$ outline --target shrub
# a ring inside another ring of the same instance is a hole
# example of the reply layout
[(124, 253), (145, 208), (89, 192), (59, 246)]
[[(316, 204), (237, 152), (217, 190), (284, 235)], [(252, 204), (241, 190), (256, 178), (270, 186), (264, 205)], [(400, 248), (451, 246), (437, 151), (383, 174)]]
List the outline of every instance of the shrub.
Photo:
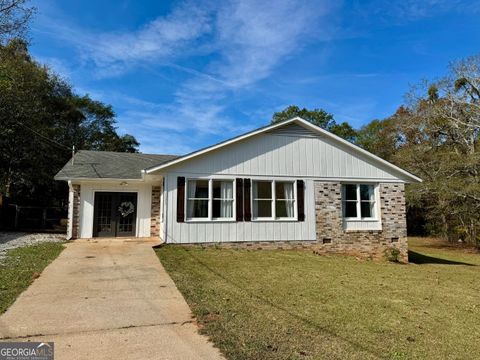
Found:
[(388, 261), (393, 262), (399, 262), (400, 260), (400, 250), (396, 248), (392, 247), (385, 250), (385, 256)]

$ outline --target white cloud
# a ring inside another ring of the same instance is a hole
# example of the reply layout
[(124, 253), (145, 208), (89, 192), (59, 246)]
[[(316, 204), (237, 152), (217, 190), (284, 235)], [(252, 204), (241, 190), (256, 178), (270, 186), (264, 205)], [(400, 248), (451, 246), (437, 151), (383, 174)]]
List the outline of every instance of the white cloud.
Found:
[[(218, 34), (221, 59), (218, 63), (214, 63), (211, 67), (226, 80), (238, 87), (249, 85), (268, 76), (276, 65), (298, 54), (300, 50), (312, 37), (312, 33), (316, 33), (316, 38), (328, 39), (328, 19), (324, 17), (332, 8), (327, 1), (306, 1), (278, 0), (273, 2), (245, 0), (232, 2), (219, 10), (216, 27)], [(322, 18), (322, 23), (318, 22)]]
[[(177, 84), (173, 102), (164, 104), (144, 103), (139, 99), (124, 99), (132, 108), (124, 110), (119, 118), (120, 125), (135, 122), (134, 134), (145, 133), (146, 137), (139, 136), (144, 152), (148, 142), (146, 128), (171, 133), (194, 132), (200, 137), (206, 134), (221, 135), (225, 137), (235, 135), (258, 125), (258, 119), (247, 119), (241, 124), (235, 124), (224, 112), (240, 92), (251, 91), (262, 80), (268, 78), (279, 65), (299, 55), (302, 48), (312, 40), (328, 41), (332, 35), (329, 15), (334, 9), (327, 0), (279, 0), (272, 2), (257, 0), (235, 0), (227, 2), (185, 2), (178, 4), (169, 14), (159, 17), (140, 28), (129, 32), (97, 32), (59, 21), (44, 21), (42, 26), (54, 36), (73, 45), (79, 53), (83, 66), (89, 69), (93, 66), (94, 73), (101, 77), (116, 77), (139, 67), (152, 68), (152, 74), (157, 75), (159, 67), (170, 67), (183, 73), (188, 78)], [(199, 59), (199, 69), (180, 65), (178, 59)], [(186, 149), (190, 146), (179, 145)]]
[(39, 21), (39, 31), (48, 33), (75, 46), (84, 62), (92, 61), (97, 68), (98, 73), (104, 76), (116, 76), (121, 75), (128, 69), (143, 61), (151, 61), (158, 62), (170, 60), (177, 57), (180, 53), (184, 55), (189, 52), (189, 47), (192, 43), (208, 33), (211, 29), (210, 11), (192, 3), (185, 2), (173, 9), (170, 14), (158, 17), (137, 30), (132, 31), (104, 32), (96, 32), (80, 27), (66, 18), (62, 20), (58, 18), (53, 21), (44, 15)]

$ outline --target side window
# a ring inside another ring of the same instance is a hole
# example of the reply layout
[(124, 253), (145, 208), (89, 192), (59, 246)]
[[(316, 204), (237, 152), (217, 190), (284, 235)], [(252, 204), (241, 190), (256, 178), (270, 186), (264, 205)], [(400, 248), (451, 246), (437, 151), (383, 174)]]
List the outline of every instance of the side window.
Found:
[(367, 220), (375, 218), (377, 213), (376, 209), (375, 190), (375, 186), (371, 184), (344, 184), (342, 188), (343, 217), (347, 219)]

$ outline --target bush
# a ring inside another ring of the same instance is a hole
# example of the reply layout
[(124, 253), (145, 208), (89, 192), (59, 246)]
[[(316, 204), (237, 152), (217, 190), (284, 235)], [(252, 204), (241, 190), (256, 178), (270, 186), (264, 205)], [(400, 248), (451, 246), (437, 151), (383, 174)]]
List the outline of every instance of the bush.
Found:
[(385, 256), (388, 261), (393, 262), (399, 262), (400, 260), (400, 250), (396, 248), (392, 247), (385, 250)]

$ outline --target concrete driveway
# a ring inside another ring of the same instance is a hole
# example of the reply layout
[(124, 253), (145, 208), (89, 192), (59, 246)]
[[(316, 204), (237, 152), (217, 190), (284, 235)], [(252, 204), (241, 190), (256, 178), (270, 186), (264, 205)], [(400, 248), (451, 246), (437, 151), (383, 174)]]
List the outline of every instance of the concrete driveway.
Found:
[(67, 244), (65, 250), (17, 300), (5, 314), (0, 317), (0, 341), (55, 341), (55, 359), (223, 359), (218, 350), (203, 336), (198, 333), (187, 304), (157, 258), (148, 241), (134, 242), (116, 239), (114, 240), (84, 241), (80, 240)]

